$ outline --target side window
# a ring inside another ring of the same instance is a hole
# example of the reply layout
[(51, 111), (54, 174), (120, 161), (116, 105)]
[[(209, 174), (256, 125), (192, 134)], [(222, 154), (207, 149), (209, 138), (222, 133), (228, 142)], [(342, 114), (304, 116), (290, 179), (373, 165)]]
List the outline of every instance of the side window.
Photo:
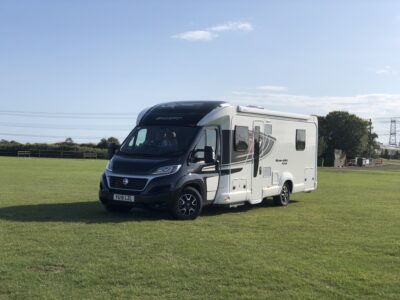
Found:
[(297, 129), (296, 132), (296, 150), (299, 151), (303, 151), (305, 149), (306, 143), (306, 130), (301, 129)]
[(147, 133), (147, 129), (141, 129), (137, 134), (136, 140), (135, 142), (135, 146), (139, 146), (144, 143), (144, 142), (146, 138)]
[(272, 124), (265, 124), (265, 129), (264, 131), (266, 135), (272, 135)]
[(217, 129), (213, 128), (207, 128), (202, 134), (197, 144), (194, 149), (194, 157), (196, 161), (200, 161), (204, 160), (204, 152), (205, 146), (210, 146), (212, 147), (214, 151), (216, 156), (218, 156), (219, 147), (219, 143), (217, 142), (218, 132), (217, 134)]
[(235, 126), (234, 141), (234, 150), (237, 151), (242, 152), (247, 150), (248, 148), (248, 137), (249, 139), (248, 127), (242, 126)]
[(216, 129), (207, 129), (206, 132), (206, 146), (211, 146), (216, 153), (217, 151), (217, 133)]
[(139, 146), (144, 143), (145, 140), (147, 135), (147, 130), (146, 128), (142, 128), (141, 130), (140, 128), (136, 135), (136, 137), (129, 142), (128, 146), (131, 147), (135, 146), (135, 147)]
[[(198, 160), (204, 160), (204, 150), (206, 143), (206, 135), (203, 133), (201, 136), (201, 137), (194, 150), (195, 152), (195, 153), (194, 157)], [(196, 150), (201, 150), (197, 152)]]

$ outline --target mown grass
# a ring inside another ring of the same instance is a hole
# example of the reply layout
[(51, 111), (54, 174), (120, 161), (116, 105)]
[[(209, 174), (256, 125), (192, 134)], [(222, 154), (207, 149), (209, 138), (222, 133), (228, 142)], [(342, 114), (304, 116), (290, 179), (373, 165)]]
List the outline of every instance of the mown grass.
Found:
[(400, 164), (400, 159), (383, 159), (383, 163), (386, 164)]
[(167, 214), (136, 210), (126, 215), (113, 215), (105, 212), (97, 201), (97, 186), (105, 161), (44, 159), (0, 158), (0, 299), (55, 299), (59, 298), (92, 299), (131, 298), (142, 299), (203, 299), (318, 298), (400, 298), (400, 171), (337, 171), (323, 168), (319, 172), (319, 189), (312, 194), (293, 194), (293, 202), (288, 208), (274, 207), (269, 202), (249, 209), (207, 209), (200, 218), (189, 223), (170, 220)]

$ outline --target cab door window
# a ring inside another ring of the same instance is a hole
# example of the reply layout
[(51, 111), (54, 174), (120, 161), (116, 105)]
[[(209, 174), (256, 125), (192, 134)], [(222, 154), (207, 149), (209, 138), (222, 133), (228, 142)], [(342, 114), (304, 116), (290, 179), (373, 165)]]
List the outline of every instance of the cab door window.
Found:
[(206, 146), (211, 146), (216, 153), (217, 151), (217, 133), (216, 129), (207, 129), (206, 132)]
[(197, 144), (194, 149), (194, 157), (195, 161), (200, 161), (204, 160), (204, 150), (206, 143), (206, 136), (204, 132), (201, 135), (200, 139), (199, 139)]
[(219, 131), (218, 129), (214, 127), (215, 128), (207, 128), (206, 133), (206, 144), (207, 146), (211, 146), (214, 151), (216, 160), (219, 161), (221, 160), (221, 148), (219, 138)]
[(218, 133), (216, 128), (207, 128), (202, 134), (194, 150), (194, 157), (196, 161), (200, 161), (204, 160), (204, 150), (205, 146), (211, 146), (214, 151), (217, 158), (219, 155), (218, 137)]

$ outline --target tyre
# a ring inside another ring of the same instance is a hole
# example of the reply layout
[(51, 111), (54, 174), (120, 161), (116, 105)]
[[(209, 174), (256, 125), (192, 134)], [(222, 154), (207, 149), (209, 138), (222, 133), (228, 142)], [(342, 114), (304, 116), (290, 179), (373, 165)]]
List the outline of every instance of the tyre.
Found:
[(172, 202), (170, 208), (170, 212), (172, 216), (176, 219), (181, 220), (192, 220), (197, 218), (200, 214), (202, 210), (202, 197), (198, 191), (194, 188), (190, 187), (185, 187), (180, 193)]
[(274, 204), (277, 205), (282, 206), (286, 206), (289, 204), (290, 200), (290, 190), (289, 183), (287, 182), (285, 182), (283, 186), (279, 195), (273, 197)]
[(119, 205), (107, 203), (103, 203), (104, 208), (109, 212), (127, 213), (128, 212), (132, 209), (132, 206), (126, 205)]

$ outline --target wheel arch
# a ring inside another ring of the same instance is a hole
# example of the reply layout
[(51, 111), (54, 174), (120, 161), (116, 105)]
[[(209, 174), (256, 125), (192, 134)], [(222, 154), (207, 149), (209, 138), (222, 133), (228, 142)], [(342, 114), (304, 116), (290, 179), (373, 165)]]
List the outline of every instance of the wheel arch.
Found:
[(284, 187), (282, 186), (286, 183), (288, 183), (290, 192), (291, 194), (293, 191), (293, 175), (291, 173), (287, 172), (283, 172), (281, 178), (281, 186)]
[[(190, 176), (184, 176), (178, 183), (180, 184), (176, 186), (175, 194), (170, 200), (169, 211), (173, 217), (179, 220), (192, 220), (196, 218), (201, 214), (202, 208), (204, 204), (204, 200), (205, 190), (203, 181), (201, 179)], [(197, 204), (193, 204), (192, 200), (188, 199), (181, 199), (185, 202), (182, 204), (178, 204), (182, 201), (180, 198), (185, 189), (190, 188), (192, 194), (196, 193), (195, 199), (200, 198)], [(180, 209), (179, 205), (184, 205)], [(190, 208), (187, 207), (189, 204)]]
[(286, 184), (284, 183), (288, 183), (290, 193), (294, 192), (293, 191), (293, 182), (291, 180), (287, 180), (283, 183)]
[(203, 199), (204, 202), (204, 198), (205, 194), (204, 189), (199, 182), (195, 181), (191, 182), (184, 183), (186, 184), (180, 189), (183, 190), (188, 187), (189, 187), (193, 188), (199, 192)]
[(202, 201), (205, 202), (206, 198), (206, 187), (205, 183), (201, 177), (197, 177), (197, 176), (193, 174), (192, 176), (186, 176), (182, 178), (177, 182), (178, 191), (178, 195), (183, 189), (187, 187), (191, 187), (197, 190), (200, 194), (202, 198)]

